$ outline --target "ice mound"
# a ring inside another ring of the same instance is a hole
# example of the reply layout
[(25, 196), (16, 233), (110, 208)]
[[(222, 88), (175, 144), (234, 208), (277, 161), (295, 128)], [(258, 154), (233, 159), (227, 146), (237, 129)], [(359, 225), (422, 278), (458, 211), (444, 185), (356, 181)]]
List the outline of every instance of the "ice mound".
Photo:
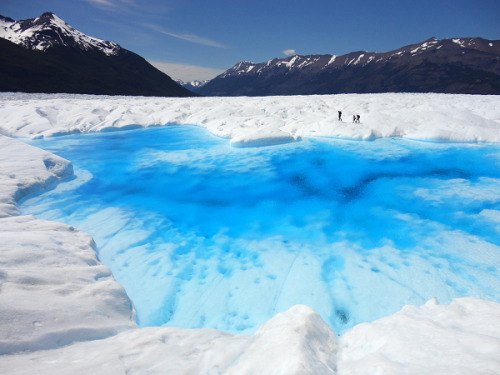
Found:
[(369, 324), (360, 324), (344, 334), (340, 340), (340, 353), (338, 361), (338, 373), (348, 375), (379, 374), (464, 374), (495, 374), (500, 370), (500, 359), (496, 354), (500, 353), (500, 345), (499, 304), (472, 298), (454, 299), (449, 305), (440, 305), (436, 299), (432, 299), (422, 306), (406, 306), (400, 312)]
[(324, 323), (319, 315), (306, 306), (296, 306), (276, 316), (261, 327), (255, 335), (232, 335), (212, 329), (186, 329), (158, 327), (131, 329), (106, 339), (84, 342), (54, 350), (46, 350), (0, 357), (0, 366), (10, 374), (36, 373), (41, 374), (167, 374), (186, 375), (191, 374), (258, 375), (324, 375), (343, 374), (363, 375), (380, 374), (390, 375), (453, 374), (496, 374), (500, 366), (498, 355), (500, 348), (499, 304), (471, 298), (456, 299), (449, 305), (439, 305), (434, 299), (421, 307), (407, 306), (396, 314), (372, 323), (360, 324), (338, 339), (330, 327)]
[(25, 196), (39, 192), (46, 189), (61, 179), (73, 175), (73, 168), (71, 162), (50, 153), (16, 140), (0, 135), (0, 176), (2, 176), (0, 183), (0, 218), (12, 215), (18, 214), (17, 206), (17, 202)]
[(130, 301), (123, 288), (115, 282), (110, 270), (98, 261), (92, 238), (87, 234), (66, 225), (35, 219), (29, 216), (14, 216), (0, 219), (1, 284), (0, 303), (0, 354), (10, 354), (14, 352), (54, 348), (80, 341), (92, 340), (110, 336), (124, 330), (135, 326), (135, 314)]

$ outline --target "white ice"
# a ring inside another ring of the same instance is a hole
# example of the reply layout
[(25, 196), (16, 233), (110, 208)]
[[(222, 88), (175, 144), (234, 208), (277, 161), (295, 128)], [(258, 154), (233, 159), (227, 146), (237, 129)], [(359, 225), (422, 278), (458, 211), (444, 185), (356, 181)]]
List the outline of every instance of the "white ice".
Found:
[[(456, 141), (481, 141), (500, 142), (500, 96), (428, 94), (352, 94), (319, 96), (175, 98), (113, 97), (85, 95), (55, 95), (11, 94), (0, 94), (0, 134), (18, 137), (35, 137), (80, 132), (102, 131), (111, 129), (172, 124), (186, 124), (203, 126), (216, 135), (230, 138), (233, 145), (253, 145), (292, 141), (305, 137), (322, 136), (366, 140), (378, 137), (402, 137), (421, 140)], [(361, 116), (361, 124), (352, 124), (352, 117), (355, 113)], [(337, 120), (339, 110), (343, 112), (343, 122)]]
[[(253, 335), (233, 335), (210, 329), (195, 330), (159, 327), (137, 328), (134, 322), (134, 310), (124, 290), (113, 278), (108, 268), (99, 262), (90, 236), (70, 226), (19, 215), (16, 204), (26, 195), (46, 189), (73, 173), (70, 162), (10, 137), (32, 137), (176, 123), (199, 125), (239, 146), (292, 141), (301, 137), (324, 136), (363, 139), (394, 136), (425, 140), (500, 142), (500, 101), (498, 96), (443, 95), (439, 94), (384, 94), (247, 98), (158, 98), (55, 95), (0, 94), (0, 343), (0, 370), (7, 374), (169, 373), (186, 374), (500, 374), (500, 304), (473, 298), (460, 298), (445, 306), (432, 299), (422, 307), (406, 306), (398, 313), (371, 323), (360, 324), (338, 337), (316, 312), (306, 306), (296, 306), (268, 321)], [(498, 211), (486, 210), (480, 214), (499, 219)], [(350, 122), (352, 114), (361, 114), (361, 125)], [(416, 192), (427, 199), (432, 199), (432, 190)], [(337, 110), (344, 112), (344, 122), (337, 121)], [(472, 195), (464, 186), (461, 195)]]

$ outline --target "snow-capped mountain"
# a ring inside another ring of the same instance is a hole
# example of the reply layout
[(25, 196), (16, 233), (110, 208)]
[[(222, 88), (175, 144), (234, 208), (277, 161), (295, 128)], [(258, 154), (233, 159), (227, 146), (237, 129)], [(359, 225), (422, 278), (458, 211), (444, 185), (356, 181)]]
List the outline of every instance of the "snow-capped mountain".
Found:
[(169, 77), (148, 63), (145, 59), (113, 42), (105, 41), (86, 35), (70, 26), (55, 14), (48, 12), (36, 18), (18, 21), (0, 15), (0, 91), (15, 91), (51, 93), (55, 92), (118, 95), (171, 96), (189, 96), (196, 95), (176, 83)]
[(205, 85), (198, 92), (207, 95), (272, 95), (380, 92), (401, 91), (500, 94), (500, 40), (493, 41), (480, 38), (460, 38), (439, 40), (434, 37), (421, 43), (406, 46), (393, 51), (381, 53), (359, 51), (340, 56), (334, 55), (313, 55), (303, 56), (297, 55), (280, 59), (276, 58), (262, 63), (240, 62)]
[(35, 50), (45, 51), (50, 48), (56, 46), (74, 47), (87, 51), (94, 49), (102, 52), (107, 55), (117, 55), (121, 47), (116, 43), (104, 41), (99, 39), (88, 36), (73, 28), (55, 14), (47, 12), (39, 17), (16, 22), (13, 19), (0, 16), (0, 37), (22, 46), (28, 49)]
[(186, 88), (189, 90), (194, 91), (200, 88), (204, 85), (210, 81), (208, 80), (202, 80), (204, 81), (195, 80), (187, 82), (185, 82), (182, 80), (176, 80), (177, 83)]

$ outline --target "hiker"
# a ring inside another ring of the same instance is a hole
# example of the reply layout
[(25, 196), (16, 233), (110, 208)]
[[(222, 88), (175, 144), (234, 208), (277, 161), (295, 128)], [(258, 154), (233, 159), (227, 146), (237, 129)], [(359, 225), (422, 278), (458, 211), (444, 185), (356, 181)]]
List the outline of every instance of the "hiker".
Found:
[(356, 115), (356, 122), (359, 123), (360, 123), (360, 115)]
[(338, 111), (338, 120), (341, 121), (342, 121), (342, 111)]
[(356, 123), (356, 115), (353, 115), (353, 123)]

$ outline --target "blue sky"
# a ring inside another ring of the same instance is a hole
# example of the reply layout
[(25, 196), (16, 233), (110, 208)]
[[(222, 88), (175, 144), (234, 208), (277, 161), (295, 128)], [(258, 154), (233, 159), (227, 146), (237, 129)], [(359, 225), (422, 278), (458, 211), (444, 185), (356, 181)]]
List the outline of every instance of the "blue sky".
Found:
[(52, 11), (72, 26), (90, 36), (115, 42), (153, 62), (174, 79), (209, 79), (240, 61), (262, 62), (277, 57), (284, 57), (288, 54), (342, 54), (361, 50), (379, 52), (389, 51), (408, 44), (417, 43), (434, 36), (440, 39), (454, 37), (482, 37), (488, 39), (500, 39), (500, 0), (379, 0), (375, 1), (361, 0), (254, 0), (250, 1), (230, 0), (0, 0), (0, 14), (17, 20), (37, 17), (46, 11)]

